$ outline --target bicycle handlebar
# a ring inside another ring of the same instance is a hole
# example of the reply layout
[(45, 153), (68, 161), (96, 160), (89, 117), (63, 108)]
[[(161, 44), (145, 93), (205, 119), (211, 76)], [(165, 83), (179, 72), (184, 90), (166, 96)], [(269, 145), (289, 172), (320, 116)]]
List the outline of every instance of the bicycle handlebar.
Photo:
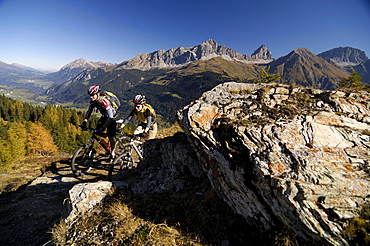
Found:
[(132, 138), (137, 138), (144, 137), (144, 134), (143, 133), (137, 134), (130, 134), (125, 132), (120, 129), (121, 130), (117, 130), (117, 134), (118, 132), (121, 136), (122, 135)]
[(83, 125), (79, 125), (80, 128), (81, 126), (82, 131), (86, 131), (90, 130), (94, 131), (98, 129), (95, 128), (87, 127)]
[(90, 131), (88, 130), (92, 131), (97, 134), (104, 134), (106, 133), (96, 131), (99, 129), (97, 128), (95, 128), (87, 127), (83, 125), (79, 125), (82, 129), (82, 131)]
[[(138, 139), (136, 138), (144, 137), (144, 133), (136, 134), (129, 134), (123, 131), (121, 130), (123, 129), (118, 129), (120, 130), (115, 131), (121, 135), (125, 135), (131, 138)], [(94, 131), (98, 129), (95, 128), (87, 127), (83, 125), (80, 125), (78, 126), (82, 128), (82, 131), (87, 131), (89, 130)]]

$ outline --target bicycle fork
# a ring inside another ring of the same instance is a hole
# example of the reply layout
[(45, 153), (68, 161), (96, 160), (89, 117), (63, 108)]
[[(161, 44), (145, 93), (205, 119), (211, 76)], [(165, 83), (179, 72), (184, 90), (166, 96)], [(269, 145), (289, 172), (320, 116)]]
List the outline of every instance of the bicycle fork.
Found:
[(142, 158), (143, 160), (142, 147), (139, 143), (139, 145), (136, 145), (133, 143), (129, 144), (131, 145), (134, 150), (135, 150), (138, 155), (141, 161)]

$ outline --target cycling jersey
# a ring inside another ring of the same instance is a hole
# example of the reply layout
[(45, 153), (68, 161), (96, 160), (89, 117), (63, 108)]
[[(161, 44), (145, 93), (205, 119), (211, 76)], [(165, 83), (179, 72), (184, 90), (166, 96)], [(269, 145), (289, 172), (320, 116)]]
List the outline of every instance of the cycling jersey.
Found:
[(85, 119), (89, 119), (95, 107), (102, 115), (102, 119), (106, 119), (106, 120), (102, 127), (105, 129), (111, 122), (116, 116), (116, 110), (114, 110), (110, 103), (108, 99), (104, 97), (99, 97), (99, 99), (97, 100), (92, 100), (91, 99), (90, 104), (85, 116)]
[(143, 106), (143, 107), (139, 112), (134, 108), (126, 119), (124, 123), (125, 125), (132, 119), (134, 115), (136, 115), (139, 121), (139, 124), (145, 125), (149, 128), (151, 124), (155, 124), (155, 119), (156, 115), (154, 110), (151, 106), (151, 105), (144, 103), (146, 104), (142, 104)]
[(93, 111), (94, 107), (95, 108), (104, 116), (108, 118), (112, 118), (112, 119), (116, 116), (116, 112), (111, 105), (108, 99), (107, 99), (103, 97), (100, 101), (100, 97), (99, 100), (91, 101), (88, 109), (86, 113), (85, 118), (88, 119), (91, 115)]

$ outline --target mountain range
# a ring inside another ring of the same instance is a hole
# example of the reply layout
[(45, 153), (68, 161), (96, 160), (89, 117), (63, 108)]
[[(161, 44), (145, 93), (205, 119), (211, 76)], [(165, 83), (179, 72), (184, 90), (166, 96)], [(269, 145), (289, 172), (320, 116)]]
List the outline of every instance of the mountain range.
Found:
[(53, 85), (60, 84), (67, 81), (71, 79), (77, 75), (81, 72), (86, 69), (92, 69), (104, 66), (111, 66), (114, 64), (98, 61), (100, 62), (90, 62), (80, 58), (62, 67), (59, 71), (52, 73), (47, 73), (28, 67), (18, 64), (14, 63), (12, 64), (8, 64), (0, 61), (0, 85), (4, 85), (16, 87), (22, 87), (33, 90), (39, 93), (44, 93), (46, 89), (47, 89)]
[[(35, 72), (27, 71), (34, 81), (44, 81), (43, 87), (38, 91), (45, 91), (51, 103), (72, 103), (76, 106), (85, 107), (88, 100), (87, 94), (85, 92), (88, 86), (96, 84), (101, 85), (103, 89), (113, 91), (123, 102), (122, 111), (129, 110), (131, 98), (136, 94), (145, 94), (155, 106), (166, 123), (174, 120), (173, 112), (179, 108), (198, 98), (204, 92), (221, 83), (229, 81), (246, 82), (252, 82), (257, 79), (261, 70), (270, 68), (269, 73), (277, 73), (282, 76), (278, 83), (300, 85), (323, 89), (334, 89), (341, 79), (349, 76), (354, 68), (363, 78), (363, 82), (370, 83), (370, 62), (364, 51), (349, 47), (340, 47), (321, 53), (317, 55), (304, 48), (297, 48), (285, 56), (275, 59), (266, 46), (262, 45), (250, 56), (241, 54), (223, 45), (219, 45), (215, 40), (210, 39), (193, 47), (180, 47), (167, 50), (160, 50), (150, 53), (142, 53), (131, 59), (118, 64), (112, 64), (104, 62), (88, 62), (81, 58), (64, 66), (58, 72), (44, 75)], [(6, 73), (0, 63), (0, 85)], [(26, 75), (20, 72), (21, 77)]]
[(106, 66), (112, 66), (113, 64), (100, 61), (98, 62), (87, 61), (82, 58), (81, 58), (67, 64), (60, 69), (59, 71), (45, 75), (44, 78), (52, 81), (56, 84), (60, 84), (69, 80), (73, 78), (84, 70), (93, 69)]
[(220, 57), (229, 61), (239, 61), (247, 63), (267, 63), (273, 61), (271, 52), (263, 45), (258, 48), (251, 56), (241, 54), (223, 45), (219, 45), (216, 41), (209, 39), (203, 43), (193, 47), (188, 48), (182, 47), (175, 48), (165, 51), (166, 50), (161, 50), (150, 53), (144, 53), (137, 56), (130, 60), (124, 62), (118, 65), (117, 68), (135, 69), (146, 70), (154, 68), (172, 68), (179, 67), (200, 60), (208, 60), (215, 57)]

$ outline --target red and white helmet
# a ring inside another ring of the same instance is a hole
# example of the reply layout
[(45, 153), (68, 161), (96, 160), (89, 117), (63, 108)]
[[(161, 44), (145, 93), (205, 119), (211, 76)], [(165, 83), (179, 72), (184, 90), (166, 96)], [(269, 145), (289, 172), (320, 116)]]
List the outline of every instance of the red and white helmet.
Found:
[(100, 87), (98, 86), (92, 86), (88, 89), (88, 93), (91, 97), (92, 96), (98, 93), (99, 91), (100, 93)]
[(136, 95), (134, 99), (133, 98), (133, 103), (136, 104), (144, 104), (146, 101), (146, 99), (144, 95)]

